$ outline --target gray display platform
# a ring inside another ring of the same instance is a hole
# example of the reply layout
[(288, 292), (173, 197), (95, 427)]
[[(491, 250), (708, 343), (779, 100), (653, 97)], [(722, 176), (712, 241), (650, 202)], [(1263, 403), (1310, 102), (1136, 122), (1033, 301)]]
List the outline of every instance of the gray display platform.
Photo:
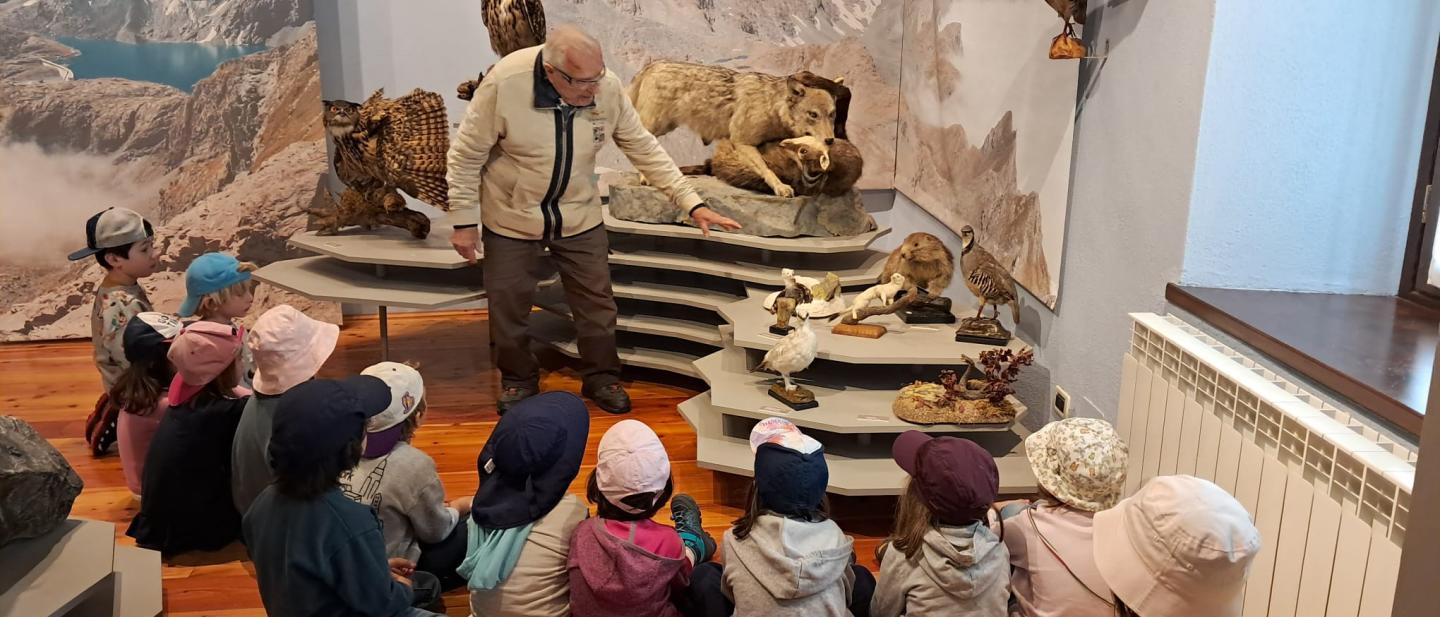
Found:
[[(1032, 493), (1036, 484), (1023, 451), (1024, 429), (1017, 420), (1009, 425), (915, 425), (897, 419), (890, 409), (900, 388), (919, 379), (934, 379), (941, 368), (961, 368), (965, 357), (975, 358), (989, 346), (955, 342), (953, 325), (907, 325), (893, 315), (866, 320), (887, 325), (892, 331), (878, 340), (833, 335), (823, 319), (812, 322), (818, 341), (817, 362), (793, 378), (815, 392), (819, 407), (795, 412), (766, 393), (779, 376), (751, 370), (780, 338), (767, 332), (775, 317), (763, 308), (764, 298), (781, 286), (780, 273), (784, 267), (815, 279), (835, 271), (849, 297), (877, 281), (888, 253), (868, 248), (872, 241), (890, 231), (884, 228), (853, 238), (762, 238), (720, 232), (706, 237), (685, 226), (618, 221), (606, 214), (612, 249), (613, 287), (619, 309), (617, 341), (622, 362), (702, 378), (711, 390), (680, 405), (680, 411), (697, 433), (697, 462), (702, 468), (750, 476), (753, 460), (746, 438), (752, 424), (770, 415), (788, 418), (825, 445), (830, 471), (830, 492), (848, 495), (898, 495), (905, 476), (890, 458), (890, 444), (899, 433), (914, 429), (937, 435), (964, 435), (995, 455), (1005, 494)], [(557, 294), (538, 294), (537, 303), (544, 311), (531, 321), (537, 339), (571, 357), (577, 354), (567, 308)], [(1011, 397), (1022, 416), (1027, 410)]]
[(444, 269), (458, 269), (469, 265), (452, 247), (446, 234), (438, 227), (425, 239), (415, 239), (405, 230), (387, 226), (368, 231), (355, 227), (345, 228), (333, 235), (320, 235), (314, 231), (307, 231), (296, 234), (289, 239), (290, 245), (315, 253), (336, 258), (344, 262)]
[[(979, 353), (995, 347), (955, 341), (955, 326), (947, 324), (906, 324), (897, 315), (878, 315), (864, 320), (865, 324), (884, 325), (888, 331), (884, 336), (874, 339), (834, 334), (831, 330), (841, 320), (812, 319), (810, 324), (818, 340), (817, 358), (856, 364), (917, 364), (962, 365), (965, 358), (978, 359)], [(752, 297), (720, 307), (720, 312), (735, 328), (735, 344), (741, 347), (759, 350), (770, 350), (782, 337), (768, 332), (768, 327), (775, 323), (775, 317), (763, 307), (763, 298)], [(1024, 347), (1022, 342), (1012, 339), (1007, 347), (1018, 350)]]
[(160, 557), (154, 551), (116, 545), (114, 523), (80, 519), (69, 519), (45, 536), (16, 541), (0, 549), (0, 615), (34, 617), (108, 617), (115, 615), (126, 617), (153, 617), (162, 611)]
[(784, 251), (814, 254), (841, 253), (864, 250), (877, 238), (890, 232), (890, 228), (884, 227), (859, 235), (846, 237), (810, 237), (788, 238), (767, 237), (713, 230), (708, 238), (699, 228), (676, 224), (671, 225), (635, 222), (618, 219), (610, 215), (608, 206), (604, 206), (604, 223), (607, 230), (615, 233), (704, 240), (737, 246), (774, 251)]

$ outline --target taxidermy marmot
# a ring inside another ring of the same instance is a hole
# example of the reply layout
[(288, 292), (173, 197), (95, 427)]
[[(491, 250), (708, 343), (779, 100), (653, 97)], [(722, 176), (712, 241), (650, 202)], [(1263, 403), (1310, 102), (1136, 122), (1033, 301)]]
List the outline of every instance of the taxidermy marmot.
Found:
[(905, 276), (908, 282), (929, 295), (937, 295), (947, 288), (953, 275), (955, 266), (952, 253), (936, 236), (922, 232), (915, 232), (906, 237), (902, 244), (889, 255), (882, 274), (878, 281), (886, 281), (895, 273)]
[[(795, 196), (809, 196), (816, 195), (839, 196), (849, 191), (863, 172), (863, 160), (857, 148), (848, 140), (834, 139), (828, 144), (816, 137), (801, 137), (765, 143), (759, 149), (766, 167), (782, 181), (793, 187)], [(682, 172), (688, 175), (711, 175), (733, 186), (745, 189), (764, 192), (767, 187), (765, 180), (746, 163), (733, 143), (728, 140), (722, 140), (716, 143), (714, 155), (702, 165), (682, 167)]]

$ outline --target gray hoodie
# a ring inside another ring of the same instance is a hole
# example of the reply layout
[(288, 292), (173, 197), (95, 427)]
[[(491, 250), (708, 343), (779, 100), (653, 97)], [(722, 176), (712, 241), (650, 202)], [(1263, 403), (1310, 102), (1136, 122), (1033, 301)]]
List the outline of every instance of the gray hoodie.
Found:
[(737, 540), (730, 529), (725, 532), (723, 540), (725, 562), (722, 589), (735, 605), (734, 615), (799, 616), (810, 617), (849, 616), (848, 606), (854, 582), (854, 573), (850, 567), (854, 542), (832, 521), (813, 523), (794, 520), (771, 514), (759, 516), (747, 539)]
[(1009, 570), (1008, 549), (987, 526), (977, 523), (964, 527), (934, 527), (925, 534), (923, 546), (910, 559), (893, 546), (885, 546), (877, 586), (871, 605), (871, 617), (891, 617), (901, 615), (943, 615), (949, 617), (1005, 617), (1007, 613)]

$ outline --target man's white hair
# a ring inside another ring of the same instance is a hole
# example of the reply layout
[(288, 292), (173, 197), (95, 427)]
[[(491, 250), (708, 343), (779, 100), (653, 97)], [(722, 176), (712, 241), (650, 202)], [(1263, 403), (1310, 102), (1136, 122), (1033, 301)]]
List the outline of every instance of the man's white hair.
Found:
[(550, 31), (542, 48), (542, 61), (557, 67), (570, 67), (569, 59), (575, 53), (601, 53), (600, 43), (590, 35), (578, 27), (570, 24), (563, 24), (555, 27)]

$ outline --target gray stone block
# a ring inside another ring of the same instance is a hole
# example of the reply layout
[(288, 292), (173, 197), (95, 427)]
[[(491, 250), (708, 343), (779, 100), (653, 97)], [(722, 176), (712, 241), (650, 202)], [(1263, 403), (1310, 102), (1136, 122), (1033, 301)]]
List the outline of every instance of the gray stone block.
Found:
[(83, 481), (61, 454), (27, 423), (15, 417), (0, 416), (0, 497), (0, 543), (0, 547), (16, 540), (41, 536), (49, 532), (68, 517), (75, 500), (83, 488)]
[[(741, 224), (740, 233), (768, 237), (836, 237), (857, 235), (876, 229), (876, 223), (864, 209), (859, 193), (853, 190), (839, 197), (815, 196), (783, 198), (733, 187), (710, 176), (689, 176), (689, 180), (711, 208)], [(619, 181), (610, 184), (610, 214), (618, 219), (648, 223), (689, 223), (688, 214), (677, 207), (657, 188), (641, 184), (638, 175), (629, 174)]]

